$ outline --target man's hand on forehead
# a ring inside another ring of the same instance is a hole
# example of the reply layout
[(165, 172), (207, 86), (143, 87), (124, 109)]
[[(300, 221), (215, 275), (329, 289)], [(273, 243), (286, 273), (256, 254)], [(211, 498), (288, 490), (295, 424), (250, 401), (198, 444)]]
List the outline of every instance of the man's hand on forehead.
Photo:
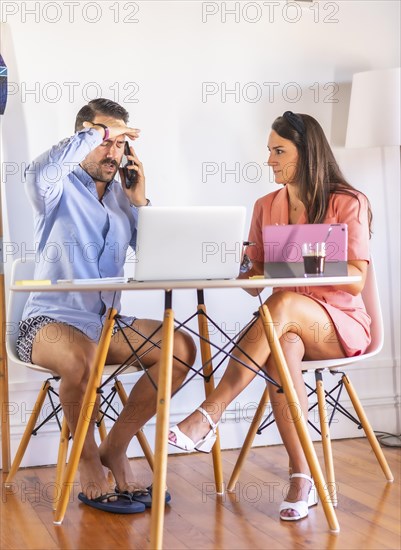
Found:
[(132, 140), (138, 139), (140, 131), (141, 130), (127, 126), (123, 120), (105, 116), (97, 115), (92, 123), (88, 121), (83, 122), (83, 128), (90, 128), (94, 127), (104, 137), (106, 131), (104, 127), (105, 125), (108, 129), (108, 139), (115, 139), (116, 137), (125, 135)]

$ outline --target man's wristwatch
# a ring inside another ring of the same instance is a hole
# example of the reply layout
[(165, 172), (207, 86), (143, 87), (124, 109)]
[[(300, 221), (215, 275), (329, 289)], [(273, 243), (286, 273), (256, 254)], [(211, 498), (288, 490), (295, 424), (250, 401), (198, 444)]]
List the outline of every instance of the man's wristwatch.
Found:
[(136, 205), (131, 203), (131, 207), (132, 206), (136, 208), (140, 208), (148, 206), (152, 205), (151, 204), (150, 198), (149, 200), (147, 197), (146, 202), (144, 205)]
[(99, 123), (92, 123), (93, 126), (99, 126), (103, 128), (104, 130), (104, 134), (103, 141), (105, 141), (109, 139), (109, 133), (110, 135), (109, 129), (105, 124)]
[(240, 265), (240, 273), (245, 273), (249, 272), (252, 268), (253, 267), (253, 263), (247, 254), (244, 254), (243, 259)]

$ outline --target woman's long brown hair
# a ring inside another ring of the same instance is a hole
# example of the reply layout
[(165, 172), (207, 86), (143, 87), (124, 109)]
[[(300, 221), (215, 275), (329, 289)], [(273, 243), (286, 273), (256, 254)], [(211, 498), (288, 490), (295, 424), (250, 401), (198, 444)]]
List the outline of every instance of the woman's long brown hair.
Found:
[[(313, 117), (305, 114), (295, 114), (287, 111), (283, 116), (277, 118), (272, 125), (272, 129), (283, 138), (292, 141), (297, 148), (298, 154), (298, 161), (294, 180), (298, 185), (298, 196), (305, 206), (308, 223), (323, 223), (328, 209), (330, 194), (335, 193), (353, 196), (359, 201), (357, 194), (358, 190), (346, 181), (336, 161), (330, 146), (320, 125)], [(369, 234), (372, 234), (372, 213), (369, 201), (367, 198), (368, 206)]]

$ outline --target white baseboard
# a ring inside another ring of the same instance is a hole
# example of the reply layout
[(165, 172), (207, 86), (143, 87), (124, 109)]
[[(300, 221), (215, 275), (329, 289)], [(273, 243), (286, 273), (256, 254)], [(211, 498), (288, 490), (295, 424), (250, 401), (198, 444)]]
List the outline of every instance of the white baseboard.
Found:
[[(59, 431), (55, 422), (50, 422), (37, 435), (32, 437), (22, 463), (21, 467), (48, 465), (56, 464), (59, 439)], [(388, 396), (384, 398), (363, 400), (362, 404), (374, 430), (396, 433), (397, 427), (397, 409), (399, 411), (395, 405), (393, 396)], [(220, 425), (221, 449), (241, 448), (250, 424), (251, 410), (248, 409), (247, 418), (235, 418), (237, 411), (228, 408), (227, 414), (222, 418)], [(337, 413), (334, 417), (331, 427), (331, 439), (338, 439), (363, 437), (364, 433), (350, 420), (342, 417)], [(254, 446), (264, 446), (281, 444), (281, 439), (274, 424), (255, 437)], [(14, 456), (25, 426), (20, 424), (12, 426), (11, 439), (11, 451)], [(155, 420), (153, 419), (143, 428), (152, 448), (155, 436)], [(128, 450), (128, 456), (133, 457), (144, 456), (135, 437)], [(171, 418), (171, 425), (182, 419), (182, 414), (172, 413)], [(310, 427), (310, 433), (313, 440), (317, 441), (321, 437)], [(313, 413), (310, 419), (317, 428), (319, 427), (318, 419)], [(354, 411), (344, 400), (342, 404), (350, 413)], [(168, 452), (172, 454), (179, 451), (171, 447)], [(111, 423), (109, 421), (105, 424), (110, 427)]]
[[(394, 386), (394, 367), (392, 362), (386, 361), (379, 366), (376, 361), (373, 369), (370, 364), (362, 368), (352, 368), (352, 379), (369, 420), (374, 430), (400, 434), (400, 421), (401, 399)], [(227, 408), (220, 425), (221, 449), (241, 448), (264, 387), (263, 380), (256, 380)], [(13, 382), (10, 387), (11, 454), (14, 456), (41, 383), (36, 380)], [(55, 464), (56, 460), (59, 440), (59, 430), (54, 420), (42, 427), (38, 435), (32, 437), (22, 463), (23, 467)], [(197, 380), (190, 383), (172, 401), (170, 420), (171, 425), (178, 422), (198, 406), (203, 397), (203, 381)], [(331, 439), (362, 437), (364, 433), (351, 421), (336, 413), (331, 424)], [(274, 424), (255, 438), (254, 446), (281, 444), (281, 439)], [(152, 447), (155, 435), (155, 418), (147, 423), (144, 431)], [(128, 450), (129, 457), (144, 456), (135, 437)], [(352, 414), (352, 406), (345, 390), (341, 398), (341, 405)], [(135, 380), (128, 377), (123, 378), (126, 391), (130, 390)], [(310, 420), (318, 427), (318, 416), (316, 408), (310, 415)], [(319, 434), (311, 428), (310, 432), (313, 440), (319, 440)], [(324, 384), (329, 387), (331, 375)], [(110, 427), (113, 422), (107, 421), (105, 426)], [(169, 453), (179, 452), (170, 447)], [(380, 385), (377, 381), (379, 372)]]

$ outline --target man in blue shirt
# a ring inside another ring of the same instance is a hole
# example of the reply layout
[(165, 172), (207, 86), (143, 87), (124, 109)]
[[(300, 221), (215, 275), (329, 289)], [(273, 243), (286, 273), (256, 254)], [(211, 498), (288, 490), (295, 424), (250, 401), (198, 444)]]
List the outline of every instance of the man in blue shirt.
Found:
[[(132, 147), (130, 159), (137, 174), (136, 183), (128, 189), (125, 185), (125, 177), (121, 170), (122, 183), (115, 179), (123, 156), (126, 137), (135, 140), (140, 131), (127, 126), (128, 112), (115, 102), (105, 99), (95, 99), (81, 109), (76, 118), (75, 134), (44, 153), (28, 166), (26, 174), (26, 189), (34, 210), (35, 240), (38, 245), (38, 261), (35, 265), (35, 278), (55, 280), (122, 276), (128, 246), (135, 247), (138, 209), (149, 204), (145, 194), (145, 179), (143, 167)], [(75, 428), (105, 315), (113, 300), (114, 292), (38, 293), (30, 294), (23, 315), (16, 350), (22, 360), (38, 364), (51, 370), (61, 377), (60, 400), (72, 434)], [(128, 402), (100, 448), (95, 443), (93, 422), (90, 428), (82, 453), (79, 468), (82, 491), (87, 503), (108, 493), (109, 487), (104, 471), (104, 466), (112, 470), (118, 490), (132, 492), (138, 489), (126, 455), (127, 446), (136, 432), (156, 413), (156, 391), (145, 374), (131, 391)], [(121, 316), (123, 321), (137, 329), (136, 333), (129, 329), (124, 330), (134, 349), (141, 348), (142, 361), (146, 368), (152, 369), (152, 379), (158, 384), (160, 350), (151, 346), (143, 338), (152, 334), (157, 340), (160, 336), (160, 322)], [(195, 345), (187, 333), (176, 332), (173, 354), (182, 361), (174, 360), (172, 390), (179, 388), (189, 369), (180, 362), (192, 365), (195, 359)], [(117, 330), (112, 338), (107, 360), (109, 364), (123, 362), (131, 353), (125, 340)], [(119, 311), (121, 297), (117, 295), (113, 306)]]

